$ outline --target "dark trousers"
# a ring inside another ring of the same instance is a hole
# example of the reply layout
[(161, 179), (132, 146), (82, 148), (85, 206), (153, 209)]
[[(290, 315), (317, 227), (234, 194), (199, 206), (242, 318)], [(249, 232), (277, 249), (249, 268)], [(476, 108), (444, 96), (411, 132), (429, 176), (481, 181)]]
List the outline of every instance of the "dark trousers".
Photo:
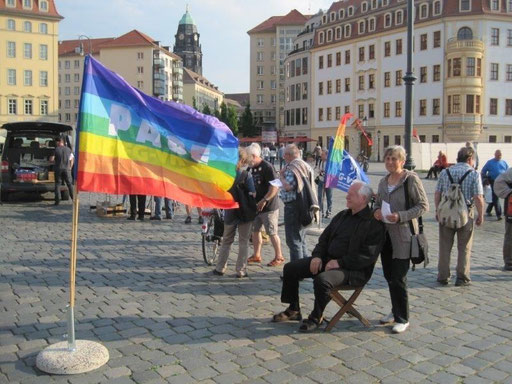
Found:
[(144, 195), (130, 195), (130, 216), (134, 218), (137, 214), (137, 207), (138, 209), (138, 217), (140, 218), (144, 218), (145, 207), (146, 201), (146, 196)]
[(325, 308), (331, 299), (329, 293), (331, 289), (337, 286), (346, 284), (348, 281), (348, 272), (340, 269), (321, 272), (316, 275), (312, 275), (310, 271), (310, 265), (312, 257), (292, 261), (286, 264), (283, 271), (283, 283), (281, 297), (281, 301), (290, 305), (292, 309), (299, 309), (299, 280), (306, 278), (313, 278), (314, 286), (314, 308), (310, 316), (317, 320), (321, 319)]
[(393, 257), (391, 242), (388, 234), (387, 239), (381, 254), (381, 260), (384, 276), (388, 283), (392, 305), (392, 311), (396, 323), (407, 323), (409, 318), (409, 310), (407, 286), (407, 273), (409, 269), (410, 259), (397, 259)]
[(489, 180), (492, 191), (492, 203), (488, 204), (486, 211), (487, 214), (491, 214), (493, 207), (494, 207), (496, 214), (498, 218), (502, 216), (502, 211), (501, 206), (499, 201), (499, 197), (495, 194), (494, 189), (494, 180)]
[(73, 197), (73, 189), (72, 187), (70, 171), (66, 169), (55, 169), (55, 202), (59, 204), (61, 198), (60, 193), (60, 189), (61, 183), (63, 180), (69, 190), (69, 194), (72, 199)]

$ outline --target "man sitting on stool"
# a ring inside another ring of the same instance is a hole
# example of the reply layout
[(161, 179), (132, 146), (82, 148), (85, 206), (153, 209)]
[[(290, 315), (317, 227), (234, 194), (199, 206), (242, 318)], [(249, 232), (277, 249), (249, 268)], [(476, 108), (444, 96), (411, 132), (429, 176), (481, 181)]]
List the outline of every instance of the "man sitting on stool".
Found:
[(375, 220), (368, 205), (373, 195), (372, 189), (366, 184), (356, 180), (350, 187), (346, 197), (347, 203), (347, 209), (336, 215), (322, 233), (311, 257), (297, 260), (287, 263), (284, 268), (281, 301), (290, 305), (286, 310), (273, 316), (272, 322), (279, 322), (302, 319), (299, 301), (299, 281), (304, 278), (314, 278), (314, 308), (308, 318), (304, 320), (298, 330), (306, 333), (319, 327), (323, 320), (323, 311), (331, 299), (330, 294), (331, 289), (341, 285), (348, 285), (356, 287), (364, 286), (373, 273), (374, 265), (380, 253), (385, 241), (385, 227), (383, 223)]

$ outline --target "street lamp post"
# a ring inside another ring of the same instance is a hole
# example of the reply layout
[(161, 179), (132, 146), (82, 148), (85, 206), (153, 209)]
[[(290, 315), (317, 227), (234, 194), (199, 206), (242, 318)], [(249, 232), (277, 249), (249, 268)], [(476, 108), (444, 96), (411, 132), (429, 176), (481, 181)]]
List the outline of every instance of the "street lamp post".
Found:
[(406, 87), (405, 100), (405, 135), (404, 133), (405, 148), (407, 155), (406, 161), (404, 167), (409, 170), (413, 170), (415, 168), (415, 164), (411, 154), (412, 144), (412, 120), (413, 85), (417, 78), (412, 72), (413, 60), (413, 51), (414, 25), (413, 27), (414, 19), (414, 0), (408, 0), (407, 3), (407, 71), (403, 79)]
[(378, 147), (377, 145), (378, 153), (378, 162), (380, 162), (381, 161), (380, 156), (380, 138), (381, 132), (379, 129), (377, 132), (377, 143)]
[(92, 55), (92, 47), (91, 38), (85, 35), (79, 35), (78, 37), (79, 43), (79, 47), (75, 48), (75, 52), (81, 55), (82, 56), (84, 56), (84, 50), (83, 46), (82, 39), (86, 39), (88, 40), (89, 50), (88, 54)]

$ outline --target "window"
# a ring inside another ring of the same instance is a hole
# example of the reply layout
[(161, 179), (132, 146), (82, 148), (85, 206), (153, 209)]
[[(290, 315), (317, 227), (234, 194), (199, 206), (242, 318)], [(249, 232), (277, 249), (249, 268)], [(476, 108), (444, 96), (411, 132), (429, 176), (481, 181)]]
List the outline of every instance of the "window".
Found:
[(435, 2), (434, 0), (433, 11), (433, 15), (436, 16), (440, 15), (441, 13), (441, 2), (440, 0), (436, 0)]
[(341, 52), (337, 52), (336, 55), (336, 66), (340, 66), (341, 64)]
[(420, 68), (420, 83), (426, 83), (427, 81), (427, 67), (425, 66), (421, 67)]
[(257, 104), (263, 104), (263, 95), (257, 95)]
[(11, 19), (8, 19), (7, 22), (7, 29), (10, 30), (14, 30), (16, 29), (16, 25), (15, 20)]
[(507, 143), (512, 143), (512, 136), (508, 135), (505, 135), (504, 138), (504, 142)]
[(323, 56), (319, 56), (318, 61), (318, 69), (323, 69), (324, 65), (324, 58)]
[(364, 76), (362, 75), (361, 74), (358, 78), (358, 90), (362, 91), (363, 89), (364, 91)]
[(46, 71), (40, 71), (40, 86), (43, 87), (47, 87), (48, 85), (48, 72)]
[(350, 78), (345, 78), (344, 85), (345, 92), (350, 92)]
[(39, 9), (44, 12), (47, 12), (48, 10), (48, 2), (45, 0), (41, 0), (39, 4)]
[(332, 67), (332, 54), (328, 54), (327, 57), (327, 66), (328, 68)]
[(362, 13), (366, 13), (368, 10), (368, 4), (365, 0), (365, 2), (362, 2), (361, 7), (361, 11)]
[(347, 10), (348, 17), (349, 17), (353, 16), (354, 12), (354, 8), (353, 6), (349, 6)]
[(8, 41), (7, 44), (7, 57), (11, 58), (15, 58), (16, 56), (16, 43), (11, 41)]
[(432, 143), (439, 143), (440, 137), (439, 139), (439, 135), (432, 135)]
[(332, 40), (333, 33), (332, 29), (328, 29), (330, 30), (327, 30), (327, 42), (331, 42)]
[(23, 24), (23, 28), (24, 32), (27, 32), (31, 33), (32, 31), (32, 23), (28, 21), (25, 21)]
[[(277, 80), (271, 80), (270, 85), (271, 85), (271, 89), (274, 90), (276, 89), (277, 82), (275, 81)], [(301, 84), (296, 85), (298, 86)]]
[(338, 13), (338, 17), (339, 19), (343, 19), (345, 16), (345, 11), (344, 9), (340, 9)]
[(10, 85), (16, 85), (16, 70), (14, 69), (8, 69), (7, 72), (7, 84)]
[(306, 82), (304, 82), (302, 88), (302, 98), (303, 100), (307, 100), (308, 96), (308, 83)]
[(498, 103), (498, 99), (496, 98), (490, 98), (490, 109), (489, 114), (492, 115), (497, 115)]
[(344, 113), (350, 113), (350, 106), (348, 105), (347, 104), (344, 108)]
[(375, 74), (370, 74), (368, 75), (369, 85), (369, 89), (374, 89), (375, 87)]
[(471, 57), (468, 57), (466, 60), (466, 76), (475, 76), (475, 58)]
[(401, 101), (397, 101), (396, 103), (395, 101), (395, 117), (401, 117), (402, 115), (402, 105)]
[(341, 107), (339, 106), (338, 105), (335, 109), (335, 119), (338, 120), (341, 118)]
[(401, 25), (403, 22), (403, 11), (401, 10), (397, 10), (395, 14), (395, 24), (397, 25)]
[(327, 94), (332, 94), (332, 80), (328, 80), (327, 83)]
[(327, 121), (331, 121), (332, 119), (332, 109), (333, 108), (330, 107), (326, 108), (326, 119)]
[(365, 32), (365, 26), (366, 24), (364, 20), (362, 20), (358, 22), (358, 34), (364, 34)]
[(48, 58), (48, 46), (45, 44), (41, 44), (40, 47), (40, 55), (39, 55), (41, 60), (47, 60)]
[(24, 86), (32, 86), (32, 71), (30, 70), (24, 70)]
[(67, 99), (66, 101), (65, 99), (65, 107), (66, 109), (70, 109), (71, 105), (71, 100)]
[(491, 69), (490, 76), (490, 80), (498, 80), (499, 74), (499, 64), (497, 63), (491, 63)]
[(365, 105), (361, 104), (359, 105), (358, 106), (358, 116), (361, 120), (364, 116), (364, 106)]
[(506, 99), (505, 102), (505, 115), (509, 115), (508, 116), (512, 115), (512, 99)]
[(392, 18), (391, 13), (386, 13), (384, 16), (384, 27), (386, 28), (390, 27), (392, 22)]
[(389, 57), (390, 55), (390, 42), (388, 41), (387, 40), (384, 44), (384, 55), (385, 57)]
[(144, 72), (144, 67), (142, 66), (137, 66), (137, 73), (139, 74), (143, 74)]
[(440, 74), (441, 70), (440, 65), (434, 65), (433, 68), (433, 81), (435, 82), (440, 81), (441, 73)]
[(318, 85), (318, 95), (323, 95), (323, 82), (319, 82)]
[(490, 0), (490, 7), (492, 11), (499, 11), (500, 9), (500, 0)]
[(491, 45), (495, 46), (499, 46), (499, 29), (497, 28), (491, 28)]
[(323, 108), (318, 108), (318, 121), (323, 121)]
[(344, 34), (345, 38), (349, 38), (351, 35), (351, 24), (348, 24), (344, 26)]
[(453, 96), (449, 95), (447, 97), (447, 110), (448, 114), (451, 114), (452, 112), (452, 97)]
[(370, 45), (369, 48), (369, 60), (374, 60), (375, 58), (375, 47), (374, 45)]
[(480, 114), (480, 95), (475, 95), (475, 112), (476, 114)]
[(307, 124), (308, 120), (308, 109), (306, 108), (302, 108), (302, 122), (303, 124)]
[(257, 75), (263, 75), (263, 66), (257, 66)]
[(331, 12), (330, 15), (330, 21), (332, 22), (336, 20), (336, 14), (335, 12)]
[(76, 73), (75, 75), (74, 73), (74, 82), (79, 82), (80, 80), (80, 74)]
[(259, 47), (263, 47), (264, 45), (264, 39), (262, 38), (258, 38), (257, 41), (257, 46)]
[(336, 27), (335, 32), (335, 38), (338, 40), (342, 38), (342, 28), (340, 27)]
[(336, 79), (336, 93), (341, 93), (341, 79)]
[(506, 81), (512, 81), (512, 66), (511, 64), (507, 64), (506, 69)]
[(402, 53), (402, 39), (397, 39), (395, 43), (395, 54), (397, 55), (401, 55)]
[(27, 100), (24, 100), (24, 111), (25, 115), (32, 115), (33, 113), (33, 100), (29, 99), (25, 99)]
[(375, 116), (374, 104), (370, 103), (368, 106), (368, 117), (370, 118), (374, 118)]
[(6, 2), (8, 7), (15, 7), (15, 4), (16, 0), (7, 0)]
[(65, 120), (66, 122), (70, 122), (71, 120), (71, 115), (70, 113), (66, 113), (65, 116)]
[(40, 115), (48, 115), (48, 109), (49, 105), (48, 104), (48, 100), (41, 100), (40, 103)]
[(64, 88), (65, 90), (64, 94), (67, 96), (69, 96), (71, 94), (70, 89), (70, 87), (66, 87)]
[(302, 74), (305, 75), (308, 73), (308, 59), (307, 57), (302, 59)]
[(390, 116), (390, 103), (388, 102), (384, 102), (383, 109), (384, 118), (389, 118)]
[(399, 135), (395, 135), (394, 137), (394, 141), (395, 145), (401, 145), (401, 136)]
[(23, 7), (26, 8), (32, 8), (32, 0), (23, 0)]
[(466, 113), (474, 113), (474, 105), (475, 95), (466, 95)]
[(385, 72), (384, 75), (384, 87), (390, 87), (390, 72)]
[(65, 69), (70, 69), (70, 62), (71, 61), (67, 60), (65, 62)]
[(74, 101), (74, 108), (79, 108), (79, 101), (80, 100), (76, 99)]
[(419, 115), (422, 116), (426, 116), (427, 111), (427, 100), (425, 99), (421, 99), (419, 102)]
[(258, 80), (257, 83), (257, 89), (260, 90), (264, 88), (264, 81), (260, 80)]
[(441, 32), (439, 31), (435, 31), (433, 34), (433, 48), (437, 48), (441, 46)]
[(428, 39), (427, 34), (421, 34), (420, 37), (420, 50), (427, 50), (427, 43)]
[(481, 75), (481, 59), (479, 58), (477, 58), (477, 67), (476, 69), (477, 77), (480, 77)]
[(456, 114), (460, 113), (460, 95), (453, 95), (452, 98), (453, 103), (452, 108), (453, 113)]
[(397, 86), (401, 86), (402, 84), (402, 72), (401, 70), (397, 70), (395, 73), (395, 85)]
[(376, 22), (375, 18), (370, 18), (368, 22), (368, 31), (371, 32), (375, 31)]
[(359, 62), (361, 62), (365, 60), (365, 47), (360, 47), (359, 50)]
[(420, 19), (424, 19), (428, 17), (428, 4), (421, 4), (420, 9)]
[(263, 52), (257, 52), (257, 61), (263, 61)]
[(440, 115), (440, 100), (439, 98), (436, 98), (432, 99), (432, 115)]
[(323, 44), (324, 42), (324, 33), (325, 32), (321, 31), (318, 36), (319, 36), (319, 44)]
[(454, 58), (453, 61), (453, 76), (456, 77), (461, 76), (461, 59), (459, 58)]
[(24, 58), (27, 59), (31, 59), (32, 57), (32, 44), (30, 43), (24, 43)]
[(460, 28), (457, 34), (457, 39), (460, 40), (469, 40), (473, 39), (473, 34), (472, 30), (468, 27), (464, 27)]
[(45, 23), (40, 23), (39, 26), (39, 32), (42, 34), (48, 34), (48, 25)]
[(17, 113), (17, 100), (15, 99), (8, 99), (8, 114), (11, 115), (16, 115)]
[(470, 11), (471, 9), (471, 1), (469, 0), (460, 0), (459, 7), (461, 12)]
[(383, 138), (383, 144), (384, 148), (390, 147), (389, 146), (389, 135), (384, 135)]
[(65, 82), (68, 83), (70, 82), (70, 74), (65, 74)]

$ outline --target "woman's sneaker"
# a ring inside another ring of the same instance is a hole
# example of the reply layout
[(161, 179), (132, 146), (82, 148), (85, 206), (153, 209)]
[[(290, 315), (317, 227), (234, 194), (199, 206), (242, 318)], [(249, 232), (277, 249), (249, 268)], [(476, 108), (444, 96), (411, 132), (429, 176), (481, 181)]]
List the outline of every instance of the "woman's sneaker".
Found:
[(409, 322), (405, 323), (398, 323), (393, 326), (392, 331), (394, 333), (402, 333), (407, 330), (409, 326)]
[(380, 319), (380, 323), (383, 324), (390, 324), (395, 322), (393, 313), (389, 313), (389, 314)]

